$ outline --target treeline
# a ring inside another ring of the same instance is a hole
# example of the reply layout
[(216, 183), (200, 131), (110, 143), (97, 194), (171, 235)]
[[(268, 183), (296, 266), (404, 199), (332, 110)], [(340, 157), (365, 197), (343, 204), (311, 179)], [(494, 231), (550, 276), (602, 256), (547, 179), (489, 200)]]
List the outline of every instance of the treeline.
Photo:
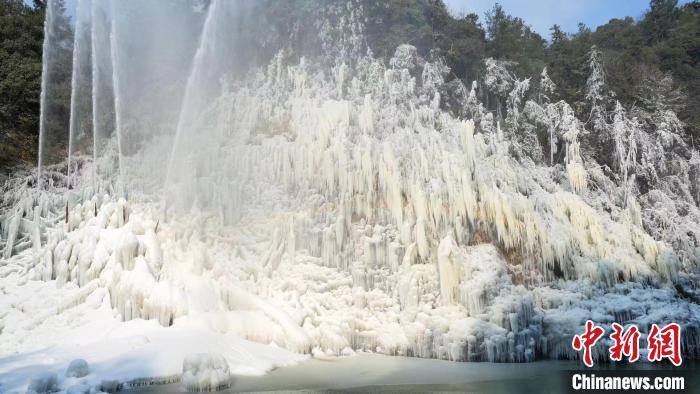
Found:
[(41, 70), (44, 12), (42, 7), (30, 7), (21, 0), (1, 0), (0, 5), (0, 166), (18, 161), (31, 161), (36, 159), (36, 148), (38, 137), (38, 124), (40, 104)]
[[(612, 20), (594, 30), (581, 23), (575, 33), (564, 33), (558, 25), (551, 26), (549, 42), (532, 30), (525, 20), (509, 15), (498, 3), (482, 18), (475, 14), (453, 16), (442, 0), (401, 0), (382, 2), (367, 0), (364, 5), (367, 21), (367, 37), (376, 55), (389, 59), (398, 44), (411, 43), (425, 58), (437, 55), (443, 57), (455, 77), (463, 80), (467, 86), (472, 81), (482, 82), (485, 76), (484, 59), (489, 58), (513, 61), (516, 75), (523, 78), (533, 77), (532, 82), (536, 84), (545, 65), (549, 76), (557, 87), (554, 100), (562, 99), (570, 103), (583, 103), (590, 72), (589, 58), (592, 47), (600, 51), (606, 83), (615, 98), (628, 108), (649, 105), (651, 101), (646, 97), (651, 91), (665, 90), (672, 102), (668, 103), (687, 126), (686, 135), (689, 139), (700, 140), (700, 4), (697, 0), (680, 6), (676, 0), (652, 0), (648, 9), (640, 20), (636, 21), (631, 17)], [(579, 115), (588, 109), (581, 105), (577, 109)], [(492, 99), (489, 108), (495, 110), (496, 104)]]
[[(44, 28), (47, 0), (34, 0), (31, 6), (22, 0), (0, 0), (0, 169), (19, 163), (32, 163), (36, 161), (38, 145)], [(67, 129), (70, 103), (70, 86), (72, 43), (72, 30), (65, 8), (64, 0), (58, 0), (54, 3), (54, 15), (56, 19), (52, 33), (56, 41), (61, 43), (53, 47), (51, 57), (54, 63), (51, 69), (49, 89), (51, 121), (47, 126), (50, 130), (49, 134), (55, 136), (68, 133), (60, 133), (60, 129)]]
[[(680, 6), (676, 0), (653, 0), (641, 19), (637, 21), (630, 17), (612, 20), (594, 30), (582, 24), (575, 33), (564, 33), (558, 25), (552, 26), (549, 41), (532, 30), (525, 20), (510, 15), (498, 4), (483, 17), (473, 14), (457, 16), (452, 15), (442, 0), (356, 0), (352, 7), (360, 5), (364, 21), (364, 35), (375, 56), (388, 60), (400, 44), (407, 43), (416, 47), (420, 55), (427, 59), (441, 56), (451, 69), (451, 77), (462, 80), (467, 87), (473, 80), (483, 85), (486, 72), (485, 58), (512, 61), (513, 71), (519, 78), (531, 78), (533, 87), (539, 83), (541, 71), (546, 67), (549, 77), (557, 87), (551, 100), (564, 100), (572, 104), (580, 118), (591, 109), (585, 104), (586, 84), (591, 73), (589, 60), (593, 47), (599, 53), (605, 79), (608, 111), (619, 101), (627, 108), (646, 108), (660, 101), (648, 96), (661, 94), (665, 102), (685, 124), (685, 136), (691, 144), (700, 139), (700, 2), (694, 1)], [(35, 161), (39, 126), (42, 46), (46, 0), (35, 0), (31, 6), (20, 0), (0, 0), (0, 166), (19, 161), (30, 162)], [(315, 0), (257, 2), (271, 20), (246, 33), (251, 40), (260, 40), (258, 57), (266, 59), (280, 46), (269, 43), (284, 42), (304, 53), (322, 44), (312, 17), (321, 6), (347, 7), (348, 1), (331, 2)], [(52, 128), (67, 127), (70, 92), (70, 44), (57, 46), (61, 52), (53, 57), (66, 66), (51, 68), (58, 73), (52, 76)], [(73, 39), (63, 0), (55, 3), (59, 20), (56, 40), (68, 43)], [(481, 97), (490, 110), (496, 111), (502, 104), (498, 97)], [(48, 135), (63, 135), (57, 131)]]

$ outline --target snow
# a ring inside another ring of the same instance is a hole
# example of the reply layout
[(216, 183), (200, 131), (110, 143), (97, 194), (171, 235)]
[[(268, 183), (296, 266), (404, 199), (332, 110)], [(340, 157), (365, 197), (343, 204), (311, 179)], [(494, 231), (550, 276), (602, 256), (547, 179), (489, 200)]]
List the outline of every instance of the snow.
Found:
[(80, 359), (76, 359), (71, 361), (66, 370), (65, 376), (71, 378), (80, 378), (86, 376), (89, 372), (89, 367), (87, 361)]
[(182, 373), (182, 382), (186, 389), (191, 392), (212, 391), (216, 391), (230, 387), (231, 379), (228, 362), (221, 354), (200, 354), (186, 355), (183, 362)]
[[(506, 102), (506, 116), (486, 112), (475, 83), (465, 104), (474, 119), (464, 119), (444, 110), (448, 70), (440, 59), (421, 59), (412, 45), (401, 45), (388, 64), (357, 51), (359, 41), (347, 36), (323, 49), (331, 60), (292, 58), (283, 50), (254, 72), (235, 78), (214, 67), (204, 72), (204, 64), (218, 59), (212, 48), (228, 43), (227, 25), (219, 21), (234, 3), (215, 1), (208, 9), (191, 79), (183, 78), (186, 101), (177, 125), (159, 125), (177, 134), (160, 135), (135, 127), (149, 122), (125, 110), (132, 141), (144, 141), (125, 153), (115, 134), (90, 158), (74, 155), (72, 176), (67, 180), (65, 166), (44, 167), (42, 182), (18, 175), (3, 186), (0, 280), (0, 380), (5, 391), (23, 391), (34, 373), (55, 373), (57, 388), (80, 391), (179, 381), (196, 390), (226, 385), (232, 375), (257, 374), (312, 357), (324, 359), (366, 352), (461, 361), (525, 362), (543, 358), (577, 358), (569, 342), (589, 318), (606, 327), (613, 322), (637, 323), (644, 332), (652, 322), (676, 321), (684, 327), (684, 354), (699, 357), (700, 307), (686, 296), (696, 294), (695, 245), (687, 238), (650, 233), (648, 223), (660, 220), (643, 207), (655, 203), (676, 213), (677, 194), (660, 190), (637, 200), (631, 181), (641, 172), (634, 144), (651, 140), (620, 107), (612, 125), (603, 125), (616, 144), (618, 175), (611, 179), (601, 166), (582, 154), (580, 141), (587, 131), (568, 103), (526, 100), (530, 79), (517, 79), (510, 63), (488, 58), (486, 87)], [(549, 162), (514, 136), (513, 129), (533, 137), (538, 127), (549, 137)], [(80, 379), (64, 376), (70, 361), (80, 358), (89, 363), (89, 373)], [(695, 206), (681, 223), (694, 235)], [(673, 137), (670, 116), (664, 130)]]
[(51, 393), (57, 391), (57, 378), (55, 373), (47, 372), (38, 372), (32, 376), (29, 382), (27, 390), (27, 394), (40, 394)]
[[(29, 281), (21, 285), (3, 281), (2, 309), (5, 313), (4, 319), (7, 323), (0, 346), (0, 378), (2, 392), (24, 392), (31, 377), (36, 374), (46, 372), (57, 375), (57, 387), (67, 388), (76, 384), (89, 387), (98, 387), (104, 381), (114, 381), (125, 387), (156, 383), (180, 381), (184, 358), (188, 355), (201, 352), (220, 353), (226, 358), (232, 374), (258, 375), (277, 367), (294, 364), (306, 357), (280, 349), (247, 341), (234, 334), (214, 331), (199, 321), (186, 317), (176, 319), (171, 327), (164, 327), (155, 320), (132, 320), (122, 323), (110, 305), (108, 292), (101, 288), (93, 288), (83, 301), (57, 313), (56, 309), (33, 296), (40, 292), (46, 299), (61, 300), (74, 298), (82, 289), (69, 283), (59, 289), (54, 282)], [(66, 369), (78, 358), (85, 360), (90, 366), (88, 374), (82, 378), (67, 376)]]
[[(236, 135), (220, 141), (229, 172), (203, 156), (197, 157), (217, 182), (181, 175), (179, 202), (166, 206), (134, 193), (130, 199), (90, 194), (63, 203), (60, 199), (33, 223), (55, 220), (41, 244), (39, 264), (32, 263), (36, 250), (11, 248), (13, 264), (20, 269), (0, 279), (7, 294), (3, 354), (19, 352), (15, 363), (64, 371), (70, 359), (84, 358), (92, 368), (86, 379), (93, 387), (105, 379), (127, 385), (139, 378), (180, 379), (186, 355), (222, 353), (233, 374), (258, 373), (303, 359), (299, 354), (327, 357), (362, 351), (466, 361), (528, 362), (540, 357), (576, 357), (567, 340), (590, 317), (605, 325), (619, 316), (646, 323), (654, 306), (681, 303), (693, 312), (673, 316), (691, 327), (698, 308), (662, 290), (646, 309), (632, 308), (634, 282), (648, 282), (660, 290), (677, 280), (678, 263), (669, 248), (643, 232), (638, 209), (619, 219), (598, 211), (585, 200), (587, 175), (577, 146), (578, 124), (566, 103), (546, 104), (566, 151), (568, 179), (557, 185), (548, 172), (528, 169), (510, 157), (504, 132), (497, 123), (491, 135), (476, 131), (474, 121), (455, 119), (433, 107), (435, 87), (428, 86), (433, 96), (397, 112), (405, 103), (394, 94), (419, 89), (406, 69), (385, 69), (386, 90), (337, 100), (338, 90), (324, 91), (325, 82), (306, 74), (303, 91), (289, 89), (277, 111), (288, 111), (286, 129), (293, 139), (242, 128), (237, 133), (257, 141), (250, 145)], [(227, 114), (242, 105), (245, 111), (272, 107), (269, 81), (285, 86), (295, 83), (305, 71), (300, 67), (292, 73), (278, 73), (278, 66), (270, 68), (276, 77), (252, 82), (249, 88), (225, 94), (214, 106)], [(150, 154), (123, 158), (135, 180), (148, 179)], [(192, 387), (217, 386), (226, 380), (207, 374), (192, 374)], [(40, 292), (55, 301), (51, 307), (37, 305), (28, 292)], [(16, 229), (17, 235), (31, 240), (32, 225)], [(47, 337), (61, 338), (60, 346), (45, 350)], [(601, 300), (614, 296), (620, 300), (614, 315), (606, 308), (615, 304)], [(126, 359), (137, 360), (131, 368), (109, 368)], [(23, 374), (11, 382), (13, 388), (27, 384)], [(423, 82), (441, 83), (431, 70)], [(17, 368), (0, 363), (13, 378)], [(76, 383), (59, 377), (61, 388)], [(236, 196), (233, 203), (220, 198), (222, 194)], [(562, 296), (575, 301), (563, 305), (558, 301)], [(35, 213), (21, 202), (17, 209)]]
[(588, 55), (588, 60), (589, 76), (586, 83), (586, 87), (585, 98), (590, 101), (591, 101), (594, 108), (598, 102), (604, 99), (605, 90), (606, 88), (605, 79), (605, 75), (602, 63), (602, 55), (596, 46), (593, 46)]

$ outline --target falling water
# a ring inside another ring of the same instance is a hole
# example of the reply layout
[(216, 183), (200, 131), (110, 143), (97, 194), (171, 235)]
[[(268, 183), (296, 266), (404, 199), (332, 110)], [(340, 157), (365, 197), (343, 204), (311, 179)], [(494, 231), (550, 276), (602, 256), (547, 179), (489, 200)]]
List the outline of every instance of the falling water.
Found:
[(113, 18), (111, 25), (110, 38), (112, 73), (113, 92), (114, 96), (115, 126), (117, 139), (119, 186), (123, 194), (125, 186), (123, 172), (123, 163), (121, 117), (121, 100), (119, 92), (119, 88), (118, 59), (116, 36), (116, 24), (115, 1), (111, 1), (111, 6)]
[(41, 187), (41, 173), (43, 164), (44, 148), (44, 144), (46, 129), (47, 94), (49, 73), (48, 71), (51, 52), (50, 50), (51, 40), (53, 33), (53, 1), (49, 0), (46, 5), (45, 19), (44, 24), (44, 40), (43, 45), (42, 68), (41, 88), (40, 99), (39, 140), (38, 165), (37, 174), (37, 184)]
[(183, 131), (189, 124), (192, 120), (193, 114), (193, 109), (194, 91), (197, 86), (205, 65), (204, 60), (205, 51), (210, 40), (213, 28), (213, 22), (217, 11), (219, 0), (213, 0), (209, 7), (202, 32), (193, 62), (191, 70), (186, 83), (185, 92), (180, 111), (174, 141), (171, 152), (166, 177), (166, 186), (171, 179), (174, 164), (177, 159), (178, 150), (181, 143)]
[[(93, 188), (97, 187), (101, 178), (114, 175), (115, 187), (126, 193), (127, 175), (126, 154), (143, 148), (143, 143), (154, 137), (167, 136), (170, 141), (160, 160), (169, 160), (174, 133), (187, 136), (186, 129), (198, 111), (186, 108), (197, 101), (202, 92), (193, 86), (206, 79), (201, 75), (208, 75), (205, 65), (209, 58), (201, 55), (207, 45), (200, 37), (206, 35), (204, 24), (213, 17), (216, 0), (208, 7), (198, 9), (187, 2), (164, 8), (156, 4), (127, 3), (109, 0), (103, 1), (78, 0), (74, 18), (74, 41), (68, 45), (72, 47), (69, 118), (65, 128), (67, 144), (67, 176), (72, 187), (76, 173), (76, 158), (79, 153), (91, 154), (93, 163), (90, 167)], [(37, 171), (40, 176), (48, 162), (56, 118), (52, 112), (52, 100), (57, 100), (51, 91), (52, 67), (56, 67), (56, 24), (59, 20), (57, 5), (51, 0), (47, 9), (45, 25), (44, 60), (42, 80), (40, 145)], [(164, 177), (168, 168), (167, 163), (156, 168)], [(104, 168), (114, 157), (114, 168)], [(143, 160), (136, 160), (137, 167), (144, 169)], [(159, 188), (162, 184), (159, 176), (157, 182)], [(130, 15), (122, 20), (120, 14)]]
[[(71, 181), (71, 169), (72, 157), (76, 135), (77, 121), (77, 95), (78, 77), (80, 69), (80, 53), (82, 49), (80, 42), (80, 38), (82, 34), (80, 21), (76, 21), (76, 27), (74, 39), (72, 65), (71, 88), (70, 116), (69, 131), (69, 140), (67, 174), (69, 185)], [(76, 13), (78, 19), (81, 14), (83, 0), (78, 0)]]
[(98, 147), (98, 93), (99, 95), (98, 86), (99, 82), (98, 75), (97, 50), (97, 35), (96, 31), (97, 9), (97, 1), (91, 1), (91, 55), (92, 77), (92, 108), (93, 142), (93, 185), (96, 191), (97, 181), (97, 169)]

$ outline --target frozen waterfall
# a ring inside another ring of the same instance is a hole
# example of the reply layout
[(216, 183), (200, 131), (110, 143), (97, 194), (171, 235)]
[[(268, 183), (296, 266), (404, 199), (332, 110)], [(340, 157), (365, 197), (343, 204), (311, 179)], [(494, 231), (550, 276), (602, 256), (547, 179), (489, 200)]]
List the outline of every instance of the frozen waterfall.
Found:
[[(560, 137), (567, 150), (560, 166), (541, 166), (515, 159), (501, 126), (472, 93), (462, 105), (473, 117), (460, 117), (444, 108), (447, 68), (440, 59), (421, 59), (411, 45), (401, 45), (388, 63), (372, 56), (362, 35), (362, 15), (352, 4), (327, 11), (344, 22), (317, 24), (327, 42), (311, 54), (289, 49), (286, 43), (253, 36), (253, 24), (272, 23), (252, 1), (151, 2), (79, 0), (73, 56), (73, 82), (66, 182), (40, 182), (39, 190), (26, 190), (20, 182), (5, 186), (6, 201), (13, 203), (2, 215), (4, 267), (0, 267), (2, 279), (17, 271), (26, 279), (53, 282), (62, 291), (58, 312), (83, 303), (101, 290), (120, 320), (153, 319), (165, 327), (192, 321), (211, 330), (314, 355), (346, 355), (358, 350), (461, 361), (527, 362), (540, 358), (576, 358), (570, 341), (589, 317), (604, 325), (618, 322), (639, 324), (644, 331), (655, 322), (674, 321), (684, 326), (683, 352), (689, 357), (700, 356), (700, 311), (695, 264), (644, 230), (633, 197), (624, 209), (596, 204), (590, 184), (603, 184), (602, 171), (584, 166), (578, 140), (583, 127), (565, 101), (541, 109), (542, 120), (565, 119)], [(50, 75), (51, 13), (47, 11), (44, 79)], [(38, 179), (62, 165), (49, 163), (47, 149), (41, 149)], [(42, 126), (47, 118), (46, 92), (42, 92)], [(515, 91), (508, 104), (516, 109), (523, 107)], [(27, 328), (42, 325), (41, 317), (27, 320)], [(6, 326), (3, 335), (21, 328)]]

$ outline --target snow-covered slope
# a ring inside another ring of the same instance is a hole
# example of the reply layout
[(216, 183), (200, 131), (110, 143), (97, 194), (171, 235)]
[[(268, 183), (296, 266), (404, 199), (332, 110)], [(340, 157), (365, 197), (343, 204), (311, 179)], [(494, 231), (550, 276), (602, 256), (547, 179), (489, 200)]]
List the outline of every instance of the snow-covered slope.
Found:
[[(592, 160), (581, 156), (579, 137), (585, 131), (567, 103), (520, 103), (528, 81), (509, 81), (507, 127), (517, 126), (519, 115), (554, 124), (549, 137), (561, 140), (566, 153), (563, 163), (536, 164), (483, 106), (475, 91), (444, 83), (448, 71), (439, 59), (421, 60), (412, 46), (399, 46), (388, 66), (369, 55), (328, 63), (293, 58), (283, 50), (266, 66), (234, 82), (226, 81), (219, 95), (189, 117), (175, 137), (153, 136), (135, 152), (122, 153), (115, 135), (103, 158), (77, 158), (68, 190), (63, 168), (48, 169), (38, 191), (33, 177), (17, 178), (6, 184), (2, 221), (0, 373), (11, 378), (8, 388), (22, 387), (29, 371), (65, 368), (71, 359), (81, 357), (96, 367), (88, 382), (107, 378), (120, 380), (177, 374), (188, 353), (222, 353), (233, 372), (256, 373), (302, 359), (288, 351), (320, 357), (351, 354), (357, 350), (460, 361), (522, 362), (543, 358), (575, 358), (570, 340), (589, 318), (600, 324), (635, 323), (645, 332), (652, 323), (677, 322), (683, 326), (683, 353), (697, 358), (700, 325), (694, 245), (679, 249), (644, 230), (642, 209), (632, 194), (614, 184)], [(463, 117), (445, 109), (445, 98), (462, 88)], [(133, 370), (107, 372), (112, 364), (127, 359), (139, 360)], [(490, 87), (498, 88), (498, 64), (488, 60)], [(619, 206), (608, 193), (623, 193), (625, 205)]]

